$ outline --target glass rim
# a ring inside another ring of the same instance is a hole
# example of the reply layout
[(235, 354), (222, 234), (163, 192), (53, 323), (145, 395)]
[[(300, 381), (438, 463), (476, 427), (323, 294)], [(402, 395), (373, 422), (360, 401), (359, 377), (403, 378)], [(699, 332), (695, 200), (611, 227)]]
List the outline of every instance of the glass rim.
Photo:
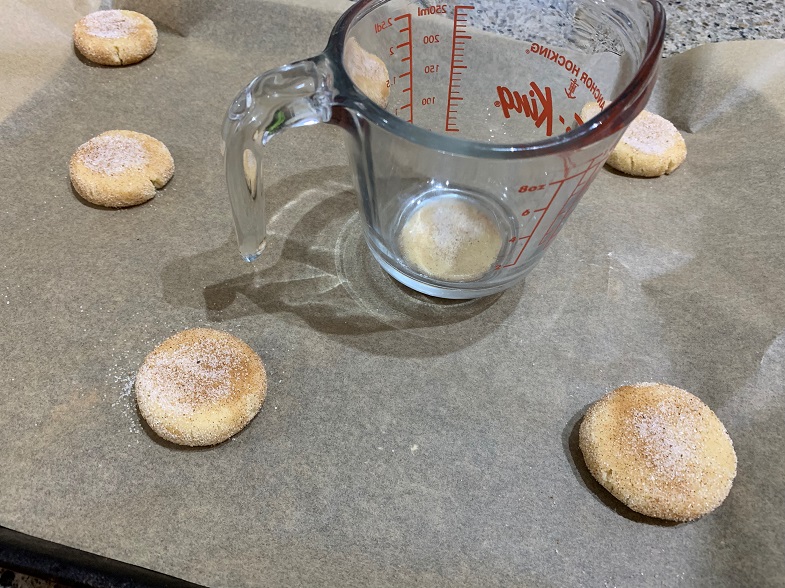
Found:
[(350, 91), (338, 93), (340, 100), (334, 104), (362, 113), (369, 121), (404, 139), (432, 149), (466, 156), (517, 159), (557, 154), (584, 148), (609, 137), (627, 127), (642, 109), (654, 86), (665, 34), (665, 11), (658, 0), (638, 0), (638, 4), (648, 4), (653, 12), (645, 51), (641, 64), (632, 79), (611, 103), (597, 115), (571, 131), (531, 143), (520, 143), (496, 144), (470, 140), (431, 131), (408, 122), (387, 111), (374, 102), (358, 89), (343, 67), (342, 58), (346, 36), (352, 24), (376, 8), (392, 0), (357, 0), (357, 2), (343, 13), (333, 28), (324, 55), (335, 65), (343, 86)]

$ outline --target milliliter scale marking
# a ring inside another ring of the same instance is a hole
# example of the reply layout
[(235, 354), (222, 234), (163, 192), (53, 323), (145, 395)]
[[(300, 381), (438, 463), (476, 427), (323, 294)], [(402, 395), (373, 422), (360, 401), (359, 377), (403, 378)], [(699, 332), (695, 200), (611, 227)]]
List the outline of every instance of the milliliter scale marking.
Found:
[(445, 132), (459, 132), (456, 120), (458, 102), (462, 101), (460, 89), (461, 73), (468, 68), (464, 61), (466, 41), (473, 37), (466, 34), (467, 10), (473, 10), (475, 6), (464, 5), (454, 6), (451, 60), (445, 127)]

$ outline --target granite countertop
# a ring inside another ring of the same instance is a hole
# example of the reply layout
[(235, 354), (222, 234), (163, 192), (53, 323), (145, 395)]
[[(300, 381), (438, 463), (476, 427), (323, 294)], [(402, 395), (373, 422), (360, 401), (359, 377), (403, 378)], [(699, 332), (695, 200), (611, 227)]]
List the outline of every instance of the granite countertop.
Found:
[[(785, 38), (785, 23), (782, 16), (782, 0), (659, 0), (665, 8), (667, 23), (662, 56), (667, 57), (710, 42)], [(500, 26), (514, 34), (519, 13), (514, 6), (516, 0), (473, 0), (477, 9), (478, 25), (489, 30)]]
[[(781, 0), (667, 0), (663, 2), (667, 16), (667, 27), (663, 53), (664, 57), (683, 52), (702, 44), (721, 41), (768, 39), (785, 39), (785, 21), (783, 20)], [(46, 582), (4, 569), (0, 568), (0, 588), (52, 588), (59, 585)]]
[(682, 52), (705, 43), (725, 41), (768, 39), (785, 39), (785, 22), (782, 15), (783, 6), (780, 0), (668, 0), (662, 3), (666, 9), (667, 21), (666, 35), (663, 51), (664, 56)]

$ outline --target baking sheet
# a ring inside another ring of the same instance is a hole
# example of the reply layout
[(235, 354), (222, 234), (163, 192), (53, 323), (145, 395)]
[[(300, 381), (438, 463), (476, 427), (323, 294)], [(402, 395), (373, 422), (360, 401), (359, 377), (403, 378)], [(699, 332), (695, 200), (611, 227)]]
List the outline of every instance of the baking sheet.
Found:
[[(158, 52), (139, 65), (118, 69), (94, 67), (78, 58), (69, 43), (67, 20), (91, 10), (90, 2), (12, 3), (8, 14), (37, 19), (41, 42), (59, 56), (50, 63), (25, 58), (34, 52), (24, 37), (4, 38), (3, 96), (15, 96), (0, 121), (0, 330), (0, 444), (0, 525), (211, 586), (577, 586), (782, 586), (785, 582), (785, 312), (785, 207), (780, 192), (785, 179), (785, 42), (720, 43), (666, 59), (652, 107), (686, 131), (688, 161), (671, 176), (645, 181), (602, 170), (549, 252), (523, 285), (498, 296), (469, 302), (438, 302), (410, 293), (387, 278), (363, 245), (341, 131), (324, 125), (289, 131), (272, 142), (269, 254), (256, 266), (238, 260), (219, 153), (221, 120), (233, 96), (260, 71), (320, 52), (340, 8), (248, 0), (218, 5), (171, 0), (162, 15)], [(589, 477), (577, 449), (576, 426), (587, 405), (621, 383), (660, 380), (693, 391), (715, 410), (734, 439), (740, 469), (730, 496), (716, 512), (692, 524), (671, 525), (640, 517), (622, 506)], [(191, 451), (161, 442), (140, 423), (131, 398), (133, 373), (153, 346), (176, 331), (196, 325), (225, 329), (246, 340), (266, 361), (270, 384), (267, 401), (252, 424), (228, 443)], [(91, 207), (75, 196), (68, 182), (67, 159), (83, 141), (113, 127), (150, 133), (168, 145), (177, 165), (173, 181), (148, 204), (118, 212)]]

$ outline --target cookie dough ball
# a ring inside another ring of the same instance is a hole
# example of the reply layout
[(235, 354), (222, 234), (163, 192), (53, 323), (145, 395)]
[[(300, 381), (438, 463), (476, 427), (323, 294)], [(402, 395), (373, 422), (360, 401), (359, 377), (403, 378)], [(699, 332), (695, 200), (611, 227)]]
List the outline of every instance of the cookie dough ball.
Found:
[(244, 428), (260, 410), (265, 398), (267, 386), (266, 372), (261, 359), (246, 343), (227, 333), (207, 328), (196, 328), (180, 332), (161, 343), (145, 359), (136, 376), (135, 391), (139, 411), (152, 430), (165, 439), (174, 443), (189, 446), (210, 446), (224, 441)]
[(103, 65), (118, 66), (134, 64), (150, 56), (156, 50), (158, 35), (154, 23), (147, 17), (137, 12), (125, 10), (101, 10), (87, 15), (77, 22), (73, 30), (74, 44), (81, 54), (90, 61)]
[(587, 411), (579, 430), (579, 444), (589, 470), (596, 480), (631, 509), (644, 515), (674, 521), (690, 521), (709, 513), (719, 506), (728, 495), (736, 474), (736, 457), (732, 442), (724, 426), (714, 413), (697, 397), (676, 387), (653, 382), (619, 387), (602, 398)]
[[(686, 158), (686, 144), (681, 134), (670, 121), (644, 109), (632, 122), (606, 162), (610, 167), (627, 174), (640, 177), (655, 177), (671, 173), (681, 165)], [(593, 103), (584, 107), (581, 113), (583, 120), (588, 120), (600, 112), (599, 106)]]
[(350, 37), (346, 42), (343, 59), (345, 68), (355, 85), (375, 103), (384, 109), (387, 105), (390, 93), (389, 80), (389, 74), (385, 64), (379, 57), (363, 49), (354, 37)]
[(155, 196), (157, 188), (162, 188), (173, 176), (174, 164), (171, 154), (163, 143), (148, 135), (126, 130), (113, 130), (101, 134), (80, 146), (72, 156), (69, 165), (69, 175), (74, 188), (81, 197), (94, 204), (107, 207), (125, 207), (140, 204), (149, 200)]
[(415, 269), (426, 275), (445, 281), (471, 281), (482, 277), (494, 264), (502, 247), (502, 236), (495, 222), (481, 210), (462, 199), (448, 198), (431, 199), (419, 206), (404, 224), (399, 237), (399, 245), (402, 256)]

